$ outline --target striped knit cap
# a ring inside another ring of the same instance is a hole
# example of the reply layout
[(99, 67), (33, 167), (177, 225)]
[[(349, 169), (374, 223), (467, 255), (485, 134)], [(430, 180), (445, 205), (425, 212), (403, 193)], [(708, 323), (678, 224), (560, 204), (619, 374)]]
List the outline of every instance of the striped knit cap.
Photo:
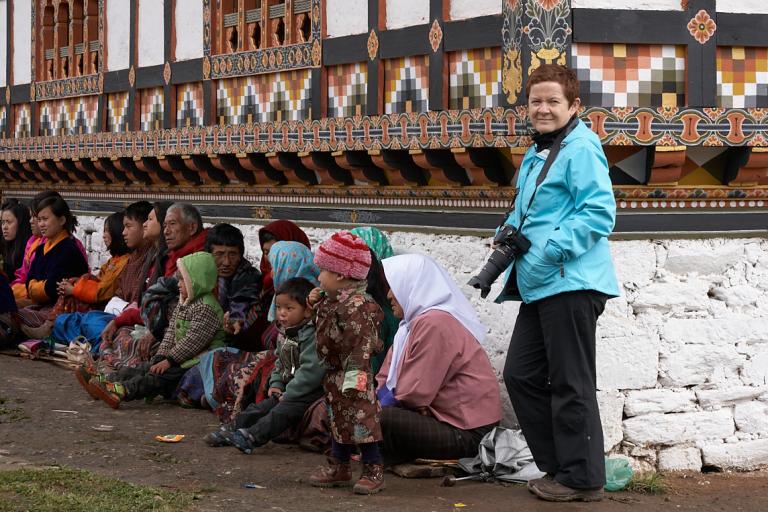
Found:
[(369, 248), (361, 238), (347, 231), (341, 231), (332, 235), (331, 238), (319, 245), (314, 257), (314, 262), (320, 269), (335, 272), (349, 278), (360, 280), (366, 279), (371, 263), (371, 257)]

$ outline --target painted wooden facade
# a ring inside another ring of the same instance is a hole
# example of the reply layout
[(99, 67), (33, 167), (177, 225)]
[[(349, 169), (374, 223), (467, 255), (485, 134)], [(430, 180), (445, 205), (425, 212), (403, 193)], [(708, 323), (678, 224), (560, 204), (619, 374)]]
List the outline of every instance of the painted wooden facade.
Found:
[(711, 0), (612, 2), (612, 8), (588, 8), (589, 2), (572, 0), (502, 0), (477, 3), (480, 16), (471, 16), (473, 3), (462, 0), (204, 0), (3, 0), (5, 87), (0, 87), (0, 175), (4, 196), (28, 197), (46, 186), (61, 190), (83, 210), (104, 211), (139, 197), (172, 197), (197, 202), (210, 217), (255, 218), (289, 217), (306, 222), (370, 223), (446, 229), (485, 229), (493, 227), (514, 196), (514, 173), (530, 140), (525, 109), (525, 86), (528, 74), (543, 62), (567, 63), (578, 71), (584, 108), (581, 114), (603, 141), (617, 197), (620, 231), (696, 231), (765, 230), (768, 199), (768, 36), (768, 15), (754, 6)]

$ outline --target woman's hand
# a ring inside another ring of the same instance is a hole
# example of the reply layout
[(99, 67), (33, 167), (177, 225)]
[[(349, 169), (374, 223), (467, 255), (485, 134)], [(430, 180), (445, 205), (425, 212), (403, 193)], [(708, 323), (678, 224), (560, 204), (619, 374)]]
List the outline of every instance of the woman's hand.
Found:
[(150, 367), (149, 372), (155, 374), (162, 374), (166, 371), (171, 367), (171, 363), (167, 359), (163, 359), (163, 360), (157, 363)]
[(68, 296), (72, 296), (74, 289), (74, 285), (70, 281), (65, 279), (59, 282), (57, 287), (59, 295)]
[(117, 327), (114, 320), (111, 320), (105, 327), (101, 334), (101, 337), (104, 342), (111, 342), (114, 335), (117, 329)]

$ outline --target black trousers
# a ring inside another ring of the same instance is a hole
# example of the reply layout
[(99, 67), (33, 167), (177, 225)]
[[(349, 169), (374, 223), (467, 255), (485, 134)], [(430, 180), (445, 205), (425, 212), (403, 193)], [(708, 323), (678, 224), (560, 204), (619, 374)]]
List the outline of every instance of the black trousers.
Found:
[(388, 465), (399, 464), (419, 458), (436, 459), (440, 460), (473, 457), (478, 453), (479, 441), (496, 425), (489, 425), (470, 430), (463, 430), (429, 416), (422, 415), (417, 412), (397, 407), (384, 407), (381, 412), (380, 419), (383, 436), (381, 444), (384, 461)]
[(149, 372), (149, 368), (153, 365), (148, 362), (132, 368), (124, 367), (118, 370), (113, 380), (122, 383), (126, 391), (126, 401), (144, 398), (154, 398), (157, 394), (169, 399), (187, 370), (178, 366), (172, 366), (161, 374), (154, 374)]
[(521, 306), (513, 332), (503, 374), (506, 386), (524, 435), (540, 470), (555, 476), (556, 481), (571, 488), (590, 489), (603, 487), (605, 480), (603, 435), (596, 394), (595, 334), (597, 319), (603, 311), (608, 296), (594, 291), (579, 291), (560, 294)]
[(251, 404), (235, 417), (235, 428), (246, 428), (253, 438), (257, 446), (264, 445), (298, 423), (302, 418), (307, 409), (319, 398), (323, 395), (322, 387), (304, 396), (291, 399), (287, 397), (281, 401), (276, 398), (269, 397), (257, 404)]

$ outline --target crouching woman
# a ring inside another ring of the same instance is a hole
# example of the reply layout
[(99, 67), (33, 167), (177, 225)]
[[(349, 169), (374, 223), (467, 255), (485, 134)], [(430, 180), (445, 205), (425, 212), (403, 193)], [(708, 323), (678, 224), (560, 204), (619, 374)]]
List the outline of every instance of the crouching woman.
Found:
[(432, 258), (414, 253), (386, 258), (382, 263), (390, 289), (389, 296), (395, 315), (402, 319), (390, 350), (378, 375), (378, 394), (382, 407), (383, 455), (387, 464), (396, 464), (419, 458), (452, 459), (477, 455), (479, 440), (501, 420), (500, 387), (487, 355), (480, 343), (484, 340), (485, 330), (470, 303), (443, 269)]

